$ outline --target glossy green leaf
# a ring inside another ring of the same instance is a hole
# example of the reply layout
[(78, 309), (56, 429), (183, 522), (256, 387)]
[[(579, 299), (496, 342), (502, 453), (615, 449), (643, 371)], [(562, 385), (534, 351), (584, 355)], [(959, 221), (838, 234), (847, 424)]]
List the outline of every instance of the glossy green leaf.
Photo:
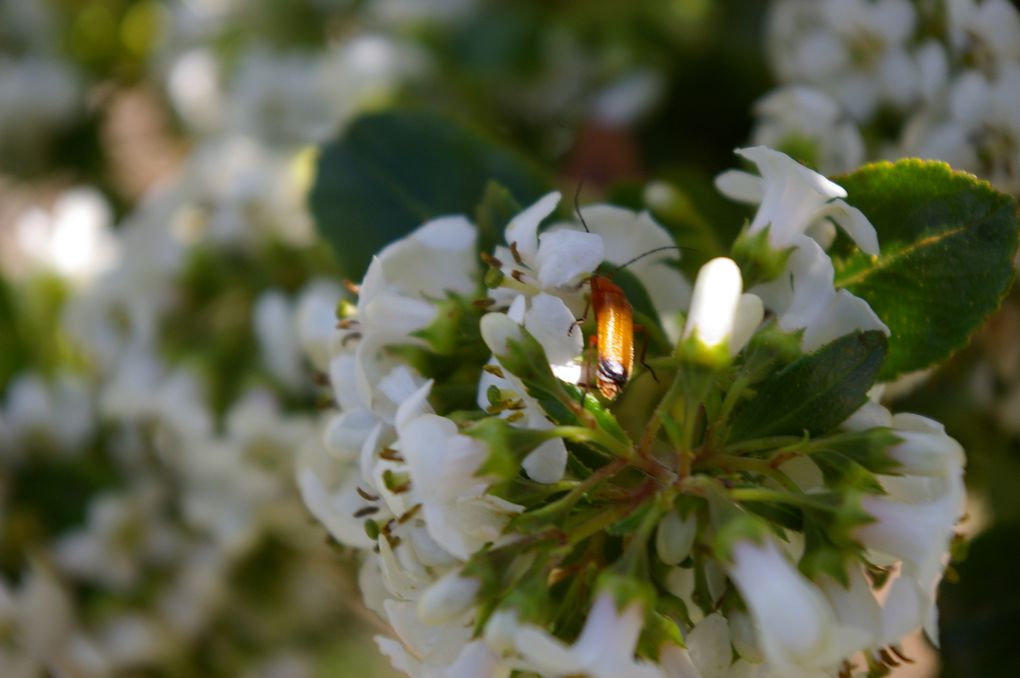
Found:
[(781, 434), (799, 435), (806, 431), (814, 435), (826, 433), (844, 420), (864, 403), (882, 365), (886, 350), (886, 338), (880, 331), (849, 334), (834, 341), (815, 352), (801, 357), (785, 367), (761, 385), (754, 396), (738, 410), (730, 436), (731, 442)]
[(345, 275), (359, 280), (374, 253), (433, 217), (454, 214), (473, 216), (491, 180), (503, 185), (518, 203), (527, 204), (543, 194), (546, 182), (527, 160), (488, 138), (441, 115), (427, 111), (394, 110), (363, 116), (353, 123), (342, 137), (322, 147), (310, 200), (319, 233), (332, 245)]
[(878, 162), (837, 180), (849, 192), (848, 202), (862, 210), (876, 227), (882, 251), (878, 258), (844, 247), (837, 251), (835, 284), (866, 300), (890, 329), (889, 354), (880, 376), (882, 380), (939, 363), (968, 342), (969, 337), (999, 305), (1014, 276), (1013, 262), (1018, 245), (1018, 219), (1015, 201), (967, 173), (953, 172), (945, 162), (902, 160), (894, 164)]

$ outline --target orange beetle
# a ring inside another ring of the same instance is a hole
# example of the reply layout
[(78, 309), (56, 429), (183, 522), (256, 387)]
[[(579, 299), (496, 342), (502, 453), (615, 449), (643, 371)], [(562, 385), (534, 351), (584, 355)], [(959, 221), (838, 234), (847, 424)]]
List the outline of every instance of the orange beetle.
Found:
[[(596, 383), (603, 396), (611, 401), (619, 395), (631, 376), (634, 360), (634, 332), (645, 332), (643, 327), (633, 322), (633, 308), (622, 289), (611, 281), (612, 274), (651, 254), (668, 249), (682, 249), (678, 246), (663, 246), (647, 251), (616, 267), (614, 271), (606, 275), (595, 273), (588, 280), (590, 288), (590, 298), (583, 317), (576, 322), (581, 323), (586, 319), (589, 309), (595, 311), (596, 333), (591, 340), (597, 350), (597, 362), (595, 371)], [(575, 211), (586, 232), (591, 232), (580, 211), (578, 203), (579, 187), (575, 199)], [(657, 381), (656, 373), (643, 359), (648, 345), (645, 341), (639, 360)]]
[(634, 355), (633, 337), (634, 333), (633, 310), (622, 289), (605, 276), (595, 274), (589, 280), (591, 295), (590, 304), (595, 313), (596, 325), (596, 334), (593, 338), (597, 348), (597, 362), (596, 379), (599, 390), (608, 399), (613, 399), (618, 396), (629, 379), (633, 369)]

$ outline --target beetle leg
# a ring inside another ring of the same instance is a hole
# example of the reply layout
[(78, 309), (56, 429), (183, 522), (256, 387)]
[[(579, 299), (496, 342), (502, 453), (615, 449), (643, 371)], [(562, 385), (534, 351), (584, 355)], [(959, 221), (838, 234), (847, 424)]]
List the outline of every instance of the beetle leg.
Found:
[(569, 336), (572, 332), (575, 327), (578, 327), (586, 321), (591, 307), (591, 303), (590, 299), (588, 299), (583, 313), (581, 318), (576, 318), (574, 322), (568, 327), (567, 335)]
[(584, 381), (579, 381), (577, 385), (581, 387), (581, 394), (579, 402), (579, 407), (583, 410), (586, 397), (593, 385), (592, 380), (597, 378), (595, 364), (597, 360), (597, 335), (591, 335), (589, 338), (589, 348), (584, 351), (584, 357), (582, 371)]
[(651, 375), (658, 384), (659, 380), (654, 370), (646, 361), (646, 357), (649, 341), (649, 335), (645, 328), (642, 325), (636, 324), (632, 326), (634, 334), (641, 333), (643, 340), (639, 358), (639, 362)]

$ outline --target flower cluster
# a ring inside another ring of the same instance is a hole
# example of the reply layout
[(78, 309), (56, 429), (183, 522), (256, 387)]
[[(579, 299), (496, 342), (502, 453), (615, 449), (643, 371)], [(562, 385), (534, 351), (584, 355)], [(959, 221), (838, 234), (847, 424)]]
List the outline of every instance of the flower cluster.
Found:
[[(892, 414), (865, 393), (876, 373), (847, 400), (806, 413), (817, 395), (803, 390), (823, 370), (830, 378), (845, 355), (859, 370), (883, 353), (888, 330), (864, 300), (836, 287), (828, 249), (837, 226), (864, 252), (878, 254), (878, 238), (866, 216), (845, 202), (842, 188), (775, 151), (759, 146), (739, 151), (760, 173), (726, 173), (718, 181), (727, 194), (759, 205), (755, 218), (734, 245), (733, 257), (705, 262), (692, 286), (679, 271), (671, 237), (649, 215), (606, 205), (581, 208), (576, 219), (546, 225), (561, 199), (553, 192), (508, 221), (502, 245), (480, 253), (478, 230), (463, 216), (436, 218), (377, 253), (358, 289), (357, 304), (342, 302), (328, 367), (337, 411), (324, 432), (325, 449), (306, 448), (297, 475), (305, 503), (335, 539), (361, 553), (360, 584), (365, 604), (389, 624), (393, 636), (376, 639), (395, 667), (412, 676), (507, 676), (517, 670), (551, 676), (844, 676), (855, 660), (875, 669), (895, 663), (901, 637), (922, 625), (934, 639), (935, 591), (963, 501), (963, 452), (938, 423), (916, 415)], [(631, 347), (631, 321), (645, 334), (646, 350)], [(585, 349), (585, 334), (595, 334), (599, 346)]]
[(945, 160), (955, 168), (974, 172), (1008, 193), (1020, 193), (1020, 115), (1016, 97), (1020, 87), (1020, 10), (1005, 0), (954, 0), (943, 7), (906, 0), (827, 0), (820, 2), (777, 0), (771, 9), (767, 33), (768, 55), (782, 86), (758, 102), (755, 141), (787, 149), (829, 173), (851, 170), (867, 159), (915, 156)]

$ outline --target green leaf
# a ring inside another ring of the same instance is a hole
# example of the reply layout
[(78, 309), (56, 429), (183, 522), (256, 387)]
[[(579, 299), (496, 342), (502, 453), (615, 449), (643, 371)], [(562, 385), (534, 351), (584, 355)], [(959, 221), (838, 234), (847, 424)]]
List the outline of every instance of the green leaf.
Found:
[(454, 214), (472, 214), (482, 200), (490, 180), (502, 184), (519, 203), (528, 204), (544, 193), (546, 181), (524, 158), (477, 132), (434, 112), (411, 110), (392, 110), (366, 115), (355, 121), (341, 138), (325, 145), (319, 157), (310, 202), (319, 232), (333, 246), (345, 276), (360, 280), (373, 254), (433, 217)]
[(791, 363), (762, 384), (755, 396), (742, 406), (737, 413), (729, 438), (732, 442), (761, 437), (785, 434), (798, 435), (806, 431), (814, 435), (826, 433), (844, 420), (866, 401), (868, 392), (880, 370), (886, 351), (886, 336), (878, 330), (847, 335)]
[(835, 284), (866, 300), (890, 329), (889, 355), (879, 378), (885, 380), (938, 363), (966, 344), (970, 336), (999, 305), (1014, 276), (1013, 260), (1018, 247), (1018, 219), (1015, 201), (967, 173), (954, 172), (945, 163), (912, 159), (870, 165), (837, 180), (848, 191), (848, 202), (862, 210), (876, 227), (882, 251), (877, 258), (844, 246), (837, 250)]

